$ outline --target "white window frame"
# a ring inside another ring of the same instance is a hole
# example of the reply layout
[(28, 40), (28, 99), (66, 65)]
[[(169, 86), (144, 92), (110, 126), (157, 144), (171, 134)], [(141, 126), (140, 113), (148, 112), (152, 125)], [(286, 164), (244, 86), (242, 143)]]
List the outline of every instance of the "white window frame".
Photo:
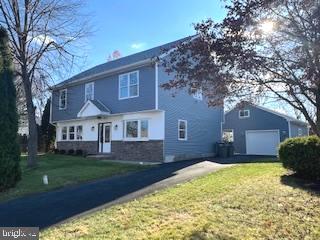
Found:
[[(238, 116), (239, 114), (239, 119), (249, 118), (250, 116), (250, 110), (248, 109), (241, 109), (240, 111), (239, 109)], [(244, 116), (240, 116), (242, 115), (239, 113), (243, 111), (245, 113), (246, 112), (248, 113), (247, 117), (244, 113)]]
[[(68, 137), (69, 141), (75, 141), (76, 137), (76, 126), (72, 125), (68, 126)], [(73, 133), (74, 136), (72, 140), (70, 137), (70, 133), (72, 134)], [(73, 126), (73, 131), (74, 132), (70, 132), (70, 127), (71, 129)]]
[[(126, 141), (147, 141), (149, 140), (150, 132), (150, 123), (149, 119), (126, 119), (128, 120), (124, 120), (123, 123), (124, 134), (123, 139)], [(127, 130), (126, 125), (127, 127), (127, 122), (131, 122), (132, 121), (137, 121), (138, 123), (138, 136), (136, 137), (127, 137)], [(148, 127), (147, 131), (148, 137), (141, 137), (141, 121), (147, 121), (148, 123)]]
[(299, 137), (304, 135), (303, 134), (302, 128), (298, 128), (297, 134), (298, 132), (297, 136), (298, 135)]
[[(94, 91), (94, 84), (95, 86), (94, 82), (89, 82), (91, 83), (86, 83), (85, 86), (85, 92), (84, 99), (85, 97), (84, 102), (87, 102), (89, 100), (93, 100), (94, 98), (94, 94), (95, 96)], [(92, 85), (92, 98), (91, 99), (87, 99), (87, 87), (89, 86)]]
[[(83, 139), (83, 126), (81, 125), (76, 125), (75, 128), (75, 140), (80, 141), (84, 140)], [(82, 131), (81, 132), (80, 138), (78, 138), (78, 128), (81, 127)]]
[[(61, 129), (61, 141), (68, 141), (68, 126), (62, 126)], [(63, 129), (66, 128), (66, 139), (63, 139)]]
[[(67, 109), (67, 89), (63, 89), (59, 91), (59, 110), (63, 110)], [(63, 104), (62, 103), (61, 99), (62, 93), (63, 92), (65, 92), (65, 105), (63, 109), (61, 105)]]
[[(183, 141), (187, 141), (188, 139), (188, 126), (187, 122), (188, 124), (187, 120), (185, 120), (179, 119), (178, 122), (178, 140)], [(185, 134), (185, 138), (180, 138), (180, 131), (184, 129), (180, 129), (180, 122), (184, 122), (185, 124), (185, 130), (184, 128)]]
[[(138, 71), (127, 72), (129, 73), (120, 74), (118, 78), (118, 99), (120, 100), (132, 98), (139, 97), (139, 85), (140, 87), (139, 80), (139, 71), (137, 70)], [(132, 74), (133, 73), (137, 73), (137, 95), (133, 96), (130, 96), (130, 74)], [(125, 76), (126, 75), (128, 76), (127, 80), (128, 79), (127, 85), (128, 91), (128, 96), (126, 97), (121, 97), (121, 87), (120, 80), (122, 76)]]

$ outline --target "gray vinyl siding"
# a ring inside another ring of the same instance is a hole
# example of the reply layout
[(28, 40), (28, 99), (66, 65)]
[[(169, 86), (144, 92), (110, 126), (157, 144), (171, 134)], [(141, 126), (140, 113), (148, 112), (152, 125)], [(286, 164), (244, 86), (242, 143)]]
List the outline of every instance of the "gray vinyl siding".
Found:
[[(208, 108), (205, 100), (201, 101), (198, 101), (188, 94), (186, 90), (178, 90), (173, 98), (173, 92), (159, 87), (159, 109), (165, 111), (165, 130), (164, 153), (165, 156), (170, 155), (170, 156), (174, 155), (177, 159), (182, 158), (195, 157), (214, 153), (215, 149), (215, 143), (221, 140), (221, 123), (223, 116), (223, 107)], [(178, 140), (178, 119), (187, 120), (187, 140), (185, 141)], [(159, 85), (171, 79), (164, 71), (162, 67), (159, 67)]]
[(280, 142), (289, 137), (289, 133), (288, 124), (287, 120), (282, 117), (255, 107), (250, 105), (249, 105), (243, 109), (250, 109), (250, 117), (241, 119), (239, 117), (239, 109), (234, 109), (229, 112), (225, 114), (225, 122), (223, 125), (223, 129), (233, 129), (234, 135), (234, 142), (235, 152), (237, 153), (246, 154), (246, 147), (245, 130), (279, 130), (280, 134)]
[(307, 126), (292, 122), (290, 122), (291, 136), (292, 137), (298, 137), (298, 135), (299, 137), (298, 132), (299, 127), (302, 131), (302, 135), (301, 136), (307, 136), (308, 134), (308, 128)]
[[(155, 109), (155, 69), (153, 64), (149, 66), (145, 66), (137, 69), (132, 69), (125, 71), (94, 81), (94, 99), (101, 101), (104, 105), (110, 109), (112, 114), (150, 110)], [(78, 113), (84, 104), (85, 84), (84, 82), (83, 84), (71, 86), (67, 88), (67, 109), (63, 110), (59, 110), (59, 90), (53, 91), (52, 122), (64, 120), (76, 119)], [(137, 97), (119, 100), (118, 96), (119, 88), (119, 76), (120, 74), (129, 72), (139, 70), (139, 96)]]

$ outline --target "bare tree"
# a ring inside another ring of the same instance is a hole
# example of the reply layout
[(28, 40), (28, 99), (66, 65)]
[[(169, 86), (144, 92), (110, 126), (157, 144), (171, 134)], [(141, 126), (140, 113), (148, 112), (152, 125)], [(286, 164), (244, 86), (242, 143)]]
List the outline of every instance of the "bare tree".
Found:
[(26, 100), (26, 107), (28, 115), (29, 138), (28, 139), (28, 166), (33, 168), (37, 163), (36, 159), (37, 149), (37, 129), (35, 115), (35, 98), (39, 96), (52, 82), (54, 77), (59, 73), (70, 72), (71, 67), (74, 66), (77, 57), (82, 57), (76, 54), (81, 50), (81, 39), (88, 36), (89, 25), (87, 20), (87, 16), (83, 12), (82, 2), (78, 0), (0, 0), (0, 23), (9, 33), (11, 51), (15, 64), (16, 74), (21, 80), (23, 88), (23, 93)]
[(226, 3), (227, 15), (221, 23), (216, 23), (210, 19), (194, 25), (198, 35), (191, 40), (177, 46), (176, 51), (169, 51), (169, 57), (164, 59), (163, 63), (168, 73), (173, 73), (173, 80), (162, 86), (167, 89), (188, 87), (190, 91), (201, 88), (211, 105), (221, 104), (222, 100), (238, 101), (240, 100), (255, 101), (260, 98), (267, 98), (273, 101), (280, 101), (292, 107), (296, 113), (300, 113), (309, 123), (314, 133), (320, 136), (320, 0), (233, 0)]

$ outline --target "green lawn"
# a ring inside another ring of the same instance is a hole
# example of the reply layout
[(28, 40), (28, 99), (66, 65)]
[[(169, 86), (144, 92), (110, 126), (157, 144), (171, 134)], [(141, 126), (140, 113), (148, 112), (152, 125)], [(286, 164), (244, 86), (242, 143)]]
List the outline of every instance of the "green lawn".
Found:
[[(31, 193), (42, 192), (66, 186), (96, 179), (107, 177), (114, 175), (121, 174), (146, 168), (146, 166), (131, 164), (114, 163), (102, 161), (87, 159), (82, 157), (78, 157), (65, 155), (60, 155), (46, 154), (48, 155), (39, 156), (39, 166), (34, 169), (26, 169), (26, 157), (22, 157), (21, 165), (22, 171), (22, 179), (15, 188), (10, 189), (9, 191), (0, 193), (0, 201), (3, 201), (23, 196)], [(48, 175), (49, 181), (49, 185), (43, 185), (42, 178), (44, 174)]]
[(295, 180), (288, 177), (282, 177), (288, 172), (278, 163), (258, 163), (254, 164), (246, 164), (225, 169), (190, 182), (173, 187), (131, 202), (106, 209), (57, 227), (49, 228), (41, 233), (41, 239), (141, 239), (246, 239), (320, 239), (320, 200), (319, 193), (313, 193), (300, 188), (295, 184)]

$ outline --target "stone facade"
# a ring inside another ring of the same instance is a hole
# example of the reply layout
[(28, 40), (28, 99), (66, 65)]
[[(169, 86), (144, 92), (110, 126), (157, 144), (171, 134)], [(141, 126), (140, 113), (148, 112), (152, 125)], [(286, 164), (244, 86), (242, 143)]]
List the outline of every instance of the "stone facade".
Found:
[[(163, 162), (163, 140), (151, 140), (149, 141), (111, 141), (111, 155), (113, 159), (118, 160), (134, 161), (155, 162)], [(75, 150), (80, 149), (84, 151), (88, 154), (98, 154), (98, 141), (57, 141), (57, 147), (59, 150), (63, 150), (67, 151), (71, 149)]]
[(163, 160), (163, 140), (152, 140), (148, 141), (112, 141), (111, 143), (111, 147), (112, 155), (118, 160), (130, 160), (134, 161), (155, 162), (162, 162)]
[(59, 150), (63, 150), (67, 151), (71, 149), (75, 150), (80, 149), (84, 151), (88, 154), (97, 154), (98, 146), (98, 142), (96, 141), (58, 141), (57, 143), (57, 147)]

